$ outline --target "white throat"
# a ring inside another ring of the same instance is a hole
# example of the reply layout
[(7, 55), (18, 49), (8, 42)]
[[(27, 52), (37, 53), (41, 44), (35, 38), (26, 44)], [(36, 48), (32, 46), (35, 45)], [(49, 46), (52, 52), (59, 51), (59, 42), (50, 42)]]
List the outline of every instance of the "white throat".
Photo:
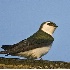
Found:
[(46, 26), (48, 27), (44, 26), (40, 29), (47, 33), (51, 35), (51, 37), (54, 32), (56, 28), (57, 27), (50, 26)]

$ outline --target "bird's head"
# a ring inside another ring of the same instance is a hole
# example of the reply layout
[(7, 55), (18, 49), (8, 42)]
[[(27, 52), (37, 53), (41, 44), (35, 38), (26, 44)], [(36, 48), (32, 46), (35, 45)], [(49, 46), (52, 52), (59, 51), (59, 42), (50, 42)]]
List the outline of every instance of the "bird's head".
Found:
[(43, 22), (40, 27), (40, 31), (41, 30), (51, 35), (53, 34), (55, 30), (58, 26), (54, 23), (50, 21), (46, 21), (48, 22)]

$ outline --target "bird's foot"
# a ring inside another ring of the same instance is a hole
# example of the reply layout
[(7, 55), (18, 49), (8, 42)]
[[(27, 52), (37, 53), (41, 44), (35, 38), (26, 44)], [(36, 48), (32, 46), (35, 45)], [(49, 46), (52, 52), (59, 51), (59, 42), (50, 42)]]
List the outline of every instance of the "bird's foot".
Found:
[(9, 53), (5, 55), (6, 56), (10, 55), (9, 54)]
[(41, 56), (40, 60), (43, 61), (43, 58)]

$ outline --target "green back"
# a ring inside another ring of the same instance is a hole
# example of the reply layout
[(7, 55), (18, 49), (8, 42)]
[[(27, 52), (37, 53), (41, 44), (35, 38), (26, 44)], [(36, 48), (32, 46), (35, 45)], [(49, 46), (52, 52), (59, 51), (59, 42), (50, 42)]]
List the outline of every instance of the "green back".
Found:
[(51, 44), (54, 40), (54, 38), (50, 35), (48, 33), (41, 31), (43, 30), (38, 30), (38, 31), (28, 38), (26, 39), (31, 42), (33, 43), (31, 44), (40, 43), (44, 43), (42, 44), (46, 43), (47, 45)]

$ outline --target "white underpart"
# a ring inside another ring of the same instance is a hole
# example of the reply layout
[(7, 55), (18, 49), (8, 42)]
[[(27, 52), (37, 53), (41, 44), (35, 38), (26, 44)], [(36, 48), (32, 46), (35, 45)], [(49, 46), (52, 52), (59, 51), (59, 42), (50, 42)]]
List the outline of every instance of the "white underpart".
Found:
[(39, 58), (44, 55), (50, 50), (51, 46), (50, 44), (50, 46), (46, 47), (48, 46), (44, 47), (38, 48), (31, 50), (23, 52), (18, 53), (19, 56), (27, 57), (32, 58)]
[[(32, 50), (27, 51), (18, 53), (19, 56), (27, 57), (32, 58), (39, 58), (44, 55), (50, 50), (51, 46), (51, 45), (47, 46), (38, 48), (36, 48)], [(50, 23), (51, 22), (46, 22), (41, 29), (42, 30), (47, 33), (51, 35), (51, 37), (54, 32), (56, 28), (57, 27), (50, 26), (46, 24)]]
[(51, 26), (47, 25), (49, 22), (46, 22), (43, 26), (41, 30), (42, 30), (47, 33), (51, 35), (51, 37), (54, 32), (56, 28), (56, 27)]

